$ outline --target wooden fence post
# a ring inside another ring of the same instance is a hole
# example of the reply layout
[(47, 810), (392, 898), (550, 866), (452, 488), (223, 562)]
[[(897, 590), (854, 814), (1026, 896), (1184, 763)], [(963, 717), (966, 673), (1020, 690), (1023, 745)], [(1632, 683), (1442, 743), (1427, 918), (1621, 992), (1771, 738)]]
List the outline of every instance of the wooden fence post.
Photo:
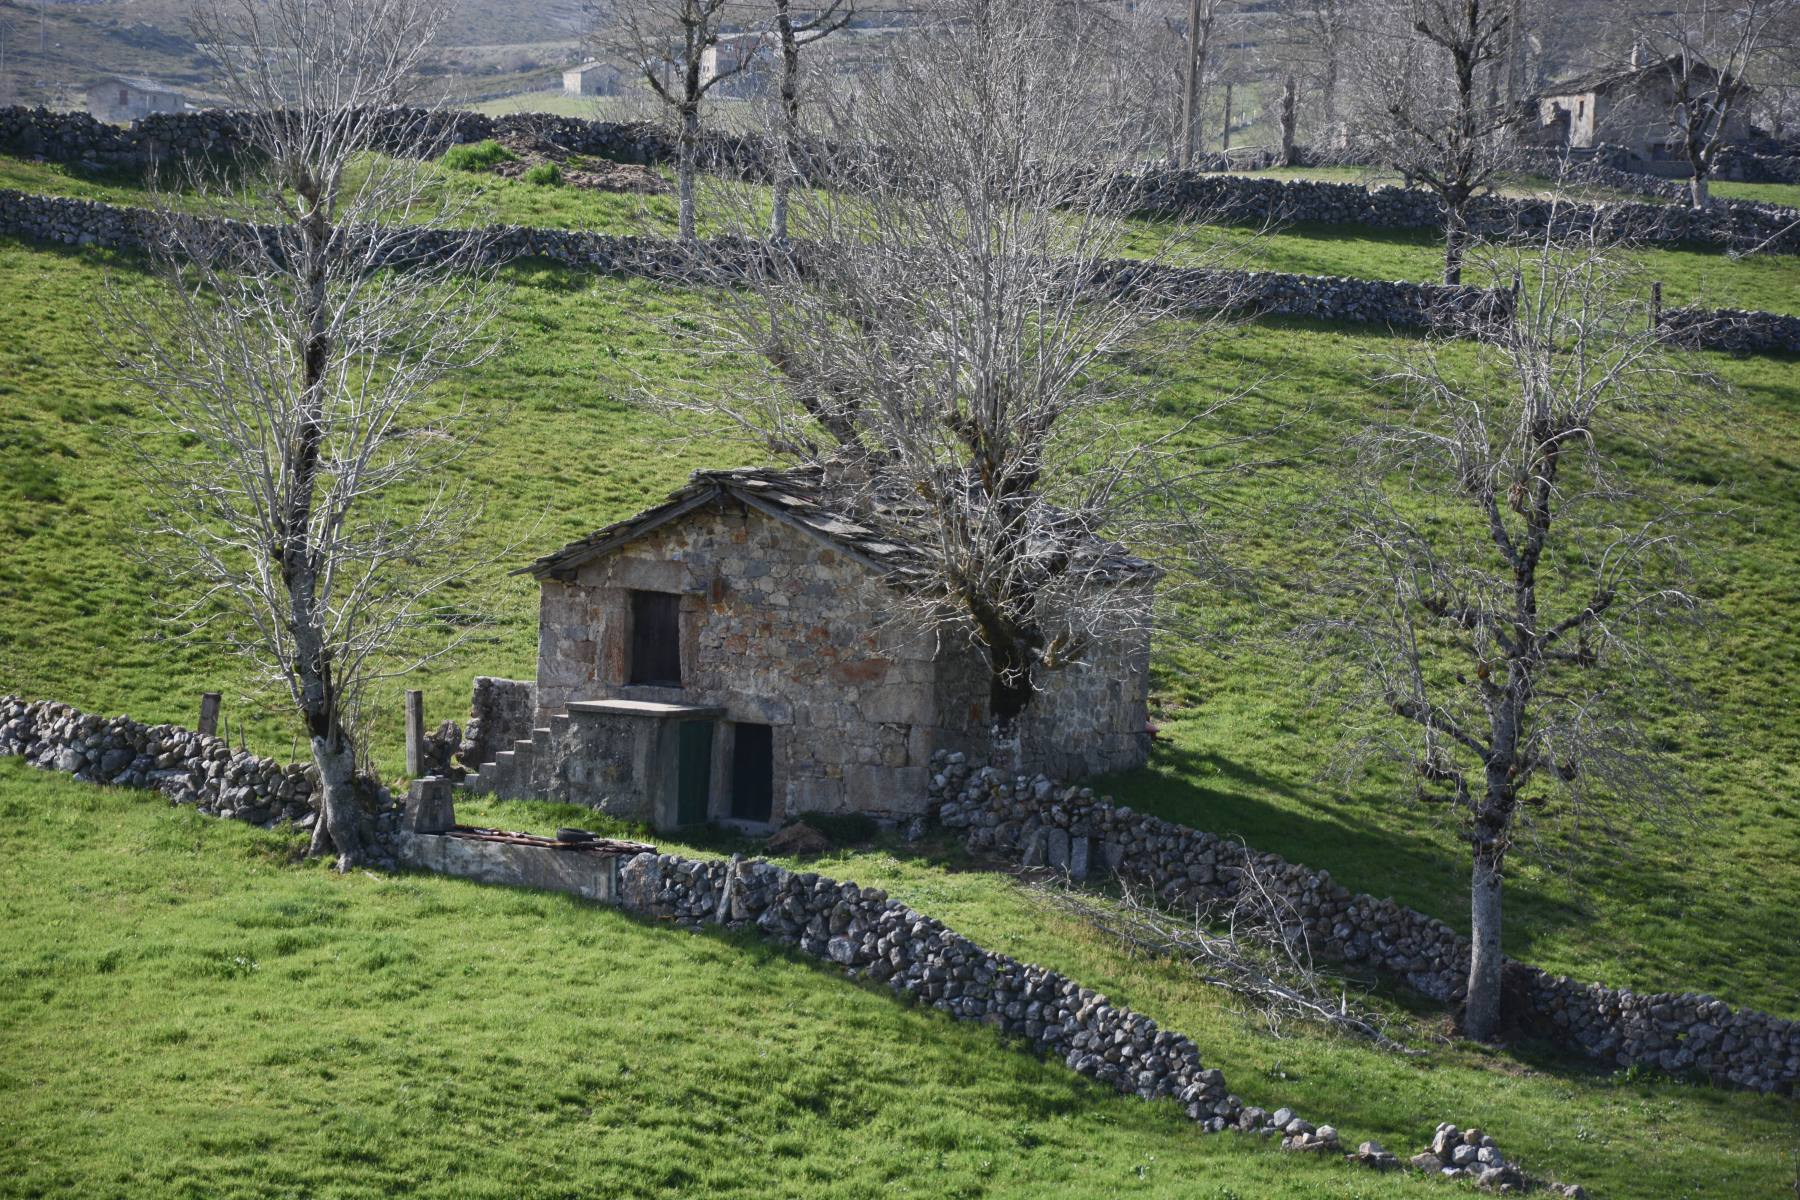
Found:
[(1662, 312), (1662, 281), (1652, 281), (1651, 287), (1650, 308), (1650, 328), (1653, 333), (1660, 328)]
[(205, 692), (201, 695), (198, 732), (204, 735), (216, 735), (221, 703), (221, 692)]
[(425, 775), (425, 741), (422, 690), (407, 690), (405, 696), (406, 773), (409, 777), (416, 779)]

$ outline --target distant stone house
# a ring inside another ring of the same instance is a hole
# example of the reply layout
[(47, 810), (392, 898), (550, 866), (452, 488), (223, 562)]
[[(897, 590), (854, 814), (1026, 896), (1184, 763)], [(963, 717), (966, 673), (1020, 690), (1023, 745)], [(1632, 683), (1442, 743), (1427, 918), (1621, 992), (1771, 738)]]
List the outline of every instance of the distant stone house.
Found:
[[(564, 547), (524, 568), (540, 585), (539, 649), (532, 731), (484, 765), (472, 785), (506, 794), (553, 796), (668, 827), (719, 819), (773, 826), (807, 812), (861, 812), (897, 820), (923, 811), (934, 751), (987, 752), (989, 672), (968, 638), (934, 635), (897, 616), (915, 555), (884, 540), (829, 501), (817, 472), (741, 470), (700, 472), (666, 502)], [(1082, 663), (1047, 673), (1017, 732), (1017, 766), (1065, 777), (1135, 767), (1146, 759), (1149, 638), (1142, 622), (1133, 621)], [(1087, 540), (1109, 585), (1140, 597), (1146, 610), (1158, 571), (1110, 544)]]
[(588, 61), (562, 72), (563, 92), (570, 95), (615, 95), (620, 92), (623, 74), (620, 68), (613, 64), (596, 61)]
[(181, 112), (191, 107), (188, 97), (176, 87), (149, 78), (109, 74), (91, 83), (86, 91), (87, 111), (103, 121), (126, 122), (154, 113)]
[[(1681, 77), (1681, 58), (1674, 56), (1653, 63), (1597, 72), (1552, 86), (1535, 99), (1537, 121), (1526, 137), (1535, 144), (1583, 150), (1605, 145), (1621, 148), (1628, 156), (1648, 162), (1667, 161), (1680, 154), (1671, 127), (1677, 83)], [(1749, 134), (1744, 105), (1739, 102), (1727, 116), (1723, 136), (1726, 141), (1741, 140)], [(1692, 70), (1710, 81), (1717, 75), (1706, 63), (1692, 63)]]

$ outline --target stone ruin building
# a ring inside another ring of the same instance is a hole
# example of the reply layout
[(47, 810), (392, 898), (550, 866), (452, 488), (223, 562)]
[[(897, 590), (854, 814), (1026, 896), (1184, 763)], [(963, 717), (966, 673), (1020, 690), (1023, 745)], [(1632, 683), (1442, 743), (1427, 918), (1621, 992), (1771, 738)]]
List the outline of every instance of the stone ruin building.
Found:
[[(715, 820), (767, 829), (809, 812), (859, 812), (897, 821), (924, 812), (934, 751), (992, 755), (988, 665), (968, 638), (922, 634), (896, 617), (914, 556), (831, 503), (817, 471), (701, 471), (665, 502), (559, 549), (524, 568), (541, 588), (539, 650), (535, 682), (478, 679), (467, 759), (481, 764), (469, 786), (503, 795), (560, 799), (667, 828)], [(1145, 621), (1120, 621), (1085, 662), (1047, 673), (1006, 748), (1017, 768), (1064, 778), (1136, 767), (1146, 758), (1149, 637)], [(1099, 578), (1148, 604), (1158, 570), (1108, 543), (1083, 538)]]

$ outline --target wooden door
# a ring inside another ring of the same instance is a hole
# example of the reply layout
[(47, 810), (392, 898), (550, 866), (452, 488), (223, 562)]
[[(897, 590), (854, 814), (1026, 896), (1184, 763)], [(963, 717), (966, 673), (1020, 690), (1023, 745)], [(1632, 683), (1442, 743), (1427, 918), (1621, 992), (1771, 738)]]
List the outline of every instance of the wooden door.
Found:
[(707, 821), (711, 782), (713, 725), (711, 721), (691, 720), (681, 722), (678, 727), (677, 756), (677, 792), (676, 818), (679, 825), (693, 825)]

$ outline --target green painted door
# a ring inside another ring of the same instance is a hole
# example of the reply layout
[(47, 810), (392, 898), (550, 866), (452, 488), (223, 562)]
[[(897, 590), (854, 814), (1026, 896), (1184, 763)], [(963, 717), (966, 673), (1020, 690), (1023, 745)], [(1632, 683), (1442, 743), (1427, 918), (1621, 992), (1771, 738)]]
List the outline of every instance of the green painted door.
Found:
[(678, 728), (677, 781), (677, 822), (681, 825), (701, 824), (707, 820), (711, 778), (713, 722), (694, 720), (681, 722)]

